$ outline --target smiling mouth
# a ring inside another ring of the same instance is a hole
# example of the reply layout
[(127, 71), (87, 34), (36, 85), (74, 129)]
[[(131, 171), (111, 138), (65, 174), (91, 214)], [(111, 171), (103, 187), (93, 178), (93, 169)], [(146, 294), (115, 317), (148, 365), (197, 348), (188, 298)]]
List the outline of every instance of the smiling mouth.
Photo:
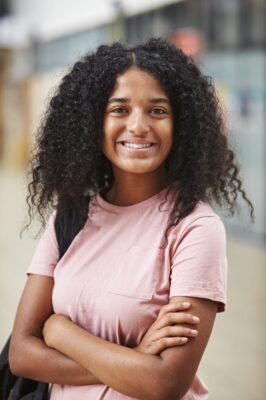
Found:
[(123, 142), (119, 142), (123, 147), (131, 149), (144, 149), (152, 147), (155, 144), (151, 143), (139, 143)]

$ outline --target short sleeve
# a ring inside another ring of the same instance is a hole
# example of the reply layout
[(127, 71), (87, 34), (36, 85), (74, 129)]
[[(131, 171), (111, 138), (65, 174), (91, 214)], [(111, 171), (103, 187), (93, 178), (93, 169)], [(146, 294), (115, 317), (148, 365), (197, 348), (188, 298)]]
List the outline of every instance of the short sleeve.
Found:
[(185, 227), (182, 233), (179, 237), (178, 242), (175, 247), (172, 259), (171, 274), (170, 297), (177, 296), (184, 296), (204, 298), (218, 302), (218, 312), (224, 311), (226, 302), (227, 270), (226, 243), (226, 239), (224, 226), (219, 216), (215, 214), (212, 216), (203, 216), (198, 218)]
[(54, 276), (54, 270), (59, 258), (59, 254), (58, 245), (55, 232), (54, 224), (56, 212), (54, 212), (50, 217), (43, 233), (37, 245), (35, 252), (31, 261), (27, 269), (27, 274), (34, 274), (47, 276), (52, 277)]

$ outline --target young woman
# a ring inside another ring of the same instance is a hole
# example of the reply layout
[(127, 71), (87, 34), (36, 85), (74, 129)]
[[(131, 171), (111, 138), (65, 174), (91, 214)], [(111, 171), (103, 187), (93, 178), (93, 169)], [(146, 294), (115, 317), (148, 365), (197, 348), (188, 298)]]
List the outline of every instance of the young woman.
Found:
[(11, 367), (16, 374), (52, 383), (51, 399), (75, 400), (80, 399), (98, 400), (139, 399), (147, 400), (208, 399), (208, 391), (196, 372), (213, 327), (216, 313), (224, 310), (226, 298), (226, 269), (225, 232), (222, 222), (209, 204), (223, 205), (233, 214), (239, 193), (247, 203), (253, 217), (253, 207), (243, 191), (233, 153), (229, 148), (216, 96), (210, 80), (202, 74), (192, 60), (162, 39), (152, 39), (144, 44), (128, 47), (119, 43), (99, 47), (96, 52), (86, 55), (64, 78), (51, 102), (39, 133), (32, 168), (32, 180), (30, 184), (31, 215), (35, 206), (43, 219), (45, 210), (54, 209), (28, 270), (29, 277), (16, 316), (10, 354)]

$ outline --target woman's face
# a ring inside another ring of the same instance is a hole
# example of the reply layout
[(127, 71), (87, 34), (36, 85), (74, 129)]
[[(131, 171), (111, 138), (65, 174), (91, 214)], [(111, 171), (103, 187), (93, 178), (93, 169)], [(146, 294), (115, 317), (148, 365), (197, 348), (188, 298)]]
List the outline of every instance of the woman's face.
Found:
[(157, 170), (159, 174), (170, 151), (172, 144), (173, 116), (169, 99), (166, 93), (159, 83), (153, 76), (146, 72), (136, 68), (132, 67), (117, 78), (115, 88), (109, 99), (104, 116), (104, 131), (103, 152), (112, 164), (114, 172), (118, 170), (130, 173), (139, 174), (150, 173)]

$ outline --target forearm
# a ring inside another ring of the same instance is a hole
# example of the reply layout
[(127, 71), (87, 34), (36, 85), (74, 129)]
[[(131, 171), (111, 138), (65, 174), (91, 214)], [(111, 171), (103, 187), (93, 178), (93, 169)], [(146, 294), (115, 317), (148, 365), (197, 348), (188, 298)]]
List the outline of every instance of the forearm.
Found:
[[(56, 335), (57, 340), (52, 339), (50, 343), (48, 338), (48, 344), (56, 348), (63, 353), (77, 362), (97, 377), (100, 381), (118, 391), (127, 395), (141, 400), (170, 399), (167, 387), (167, 376), (164, 380), (163, 365), (163, 361), (159, 356), (144, 354), (132, 349), (111, 343), (91, 334), (69, 321), (64, 327), (58, 328)], [(63, 340), (60, 340), (62, 333), (64, 333)]]
[(59, 384), (74, 385), (80, 385), (97, 384), (101, 383), (98, 379), (93, 376), (90, 372), (75, 361), (54, 349), (47, 347), (43, 340), (33, 336), (26, 338), (12, 350), (12, 346), (11, 345), (10, 360), (11, 370), (17, 375), (40, 381)]

